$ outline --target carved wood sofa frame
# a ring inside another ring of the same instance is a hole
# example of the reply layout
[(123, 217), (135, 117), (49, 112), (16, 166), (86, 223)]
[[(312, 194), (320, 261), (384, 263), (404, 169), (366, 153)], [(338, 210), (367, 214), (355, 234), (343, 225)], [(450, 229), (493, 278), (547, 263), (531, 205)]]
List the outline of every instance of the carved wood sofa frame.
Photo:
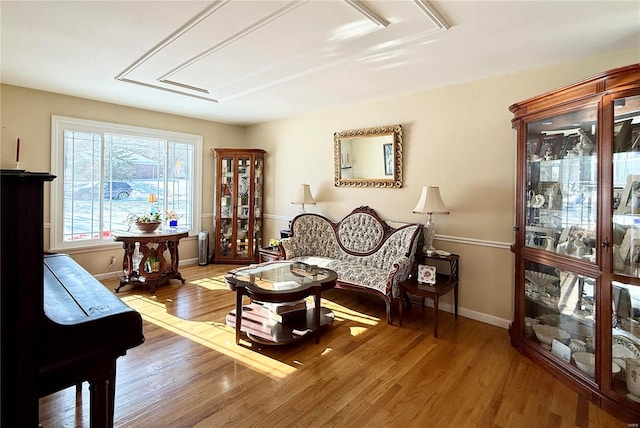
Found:
[(408, 278), (412, 271), (415, 263), (415, 255), (421, 230), (421, 224), (409, 224), (394, 228), (381, 219), (373, 208), (361, 205), (337, 223), (321, 215), (312, 213), (301, 213), (291, 221), (291, 237), (281, 240), (281, 250), (285, 258), (298, 260), (335, 270), (338, 275), (337, 288), (372, 294), (382, 298), (386, 305), (387, 322), (392, 325), (392, 307), (394, 299), (399, 297), (399, 283)]

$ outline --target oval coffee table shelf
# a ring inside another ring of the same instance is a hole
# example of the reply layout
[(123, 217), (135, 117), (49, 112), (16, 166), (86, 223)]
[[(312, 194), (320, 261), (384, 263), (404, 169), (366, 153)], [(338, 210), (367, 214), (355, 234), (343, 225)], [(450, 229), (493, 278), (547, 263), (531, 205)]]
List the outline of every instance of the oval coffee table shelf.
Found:
[[(305, 315), (298, 318), (281, 323), (269, 317), (268, 309), (255, 302), (248, 305), (243, 305), (242, 314), (241, 331), (243, 331), (251, 341), (262, 344), (269, 345), (278, 345), (287, 344), (299, 341), (313, 335), (315, 331), (315, 308), (308, 308)], [(330, 325), (334, 321), (335, 317), (334, 313), (328, 308), (321, 307), (320, 324), (320, 328)], [(226, 318), (226, 324), (234, 328), (236, 325), (236, 310), (230, 311)]]

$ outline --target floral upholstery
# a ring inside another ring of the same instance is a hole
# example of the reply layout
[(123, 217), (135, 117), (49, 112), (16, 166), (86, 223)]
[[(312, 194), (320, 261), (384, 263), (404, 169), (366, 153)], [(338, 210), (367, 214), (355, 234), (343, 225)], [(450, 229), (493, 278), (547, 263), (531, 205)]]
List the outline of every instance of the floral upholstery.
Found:
[(286, 259), (295, 259), (334, 270), (338, 275), (338, 286), (351, 289), (360, 289), (380, 295), (387, 304), (387, 317), (391, 324), (390, 306), (393, 299), (399, 297), (399, 283), (408, 278), (414, 264), (416, 250), (421, 229), (420, 224), (412, 224), (398, 228), (393, 228), (381, 220), (373, 210), (367, 207), (359, 207), (338, 223), (334, 223), (319, 214), (305, 213), (296, 216), (291, 224), (292, 237), (280, 240)]
[[(379, 244), (383, 237), (384, 232), (382, 226), (377, 222), (375, 218), (370, 215), (361, 213), (357, 213), (349, 216), (339, 224), (338, 235), (340, 240), (344, 247), (349, 250), (361, 253), (371, 251)], [(364, 229), (368, 232), (365, 234), (361, 233)]]

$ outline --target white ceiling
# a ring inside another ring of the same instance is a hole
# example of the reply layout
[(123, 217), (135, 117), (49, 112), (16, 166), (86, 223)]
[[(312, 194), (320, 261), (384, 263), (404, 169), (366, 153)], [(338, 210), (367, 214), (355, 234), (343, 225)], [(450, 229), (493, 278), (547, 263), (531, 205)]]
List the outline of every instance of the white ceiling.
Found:
[[(640, 63), (640, 1), (426, 1), (422, 0), (366, 1), (321, 0), (299, 1), (4, 1), (0, 1), (1, 25), (1, 79), (3, 83), (227, 123), (250, 124), (488, 77), (524, 69), (627, 49), (637, 49)], [(370, 9), (385, 25), (378, 25), (356, 9), (359, 5)]]

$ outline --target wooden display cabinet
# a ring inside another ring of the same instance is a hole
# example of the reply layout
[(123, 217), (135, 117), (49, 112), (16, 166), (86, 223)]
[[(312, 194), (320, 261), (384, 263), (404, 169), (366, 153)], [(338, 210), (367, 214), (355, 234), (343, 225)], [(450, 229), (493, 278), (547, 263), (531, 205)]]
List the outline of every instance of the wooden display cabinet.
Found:
[(509, 332), (514, 347), (605, 410), (628, 422), (640, 422), (640, 397), (630, 393), (635, 389), (632, 379), (640, 376), (626, 376), (625, 358), (640, 359), (640, 271), (636, 255), (640, 253), (640, 232), (634, 229), (634, 220), (640, 217), (640, 63), (602, 73), (570, 86), (512, 105), (513, 125), (517, 132), (517, 175), (515, 243), (511, 248), (515, 254), (515, 314)]
[(257, 261), (258, 251), (262, 243), (262, 224), (264, 159), (265, 151), (260, 149), (212, 149), (215, 163), (215, 173), (213, 219), (213, 253), (211, 263), (253, 263)]

